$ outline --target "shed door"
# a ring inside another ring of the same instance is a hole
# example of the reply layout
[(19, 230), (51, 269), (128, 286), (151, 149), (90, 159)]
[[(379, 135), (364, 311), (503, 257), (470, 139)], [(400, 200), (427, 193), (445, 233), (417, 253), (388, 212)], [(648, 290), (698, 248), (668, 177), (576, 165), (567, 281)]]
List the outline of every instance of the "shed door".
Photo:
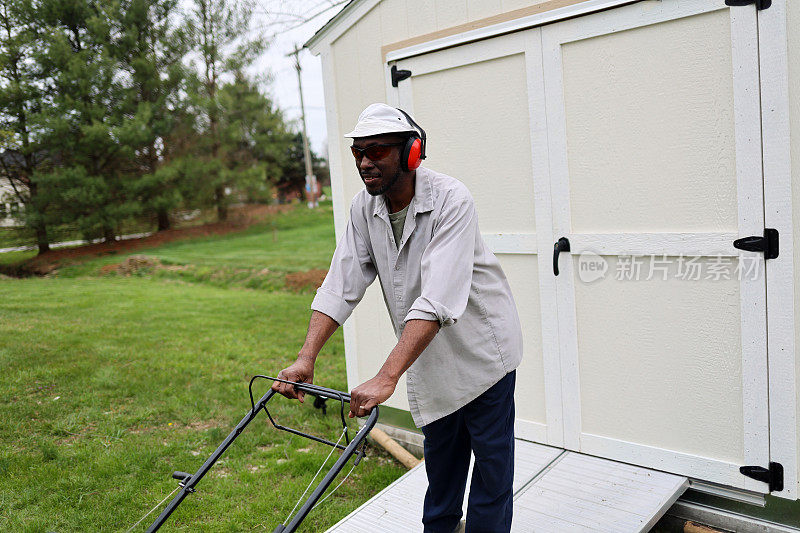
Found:
[(765, 493), (766, 485), (739, 474), (740, 465), (768, 465), (768, 438), (765, 274), (763, 254), (736, 250), (731, 243), (740, 236), (764, 235), (756, 12), (753, 6), (729, 8), (719, 1), (645, 2), (541, 28), (555, 238), (568, 237), (571, 251), (560, 257), (561, 272), (556, 281), (566, 448)]
[[(429, 134), (429, 166), (463, 180), (475, 196), (484, 237), (501, 261), (514, 293), (524, 328), (525, 355), (517, 380), (517, 437), (732, 486), (765, 492), (768, 486), (740, 475), (739, 466), (769, 464), (764, 256), (732, 247), (737, 237), (764, 234), (756, 16), (754, 6), (727, 8), (722, 1), (671, 0), (640, 3), (398, 61), (397, 67), (413, 73), (393, 89), (386, 69), (389, 101), (410, 111)], [(571, 251), (560, 253), (558, 277), (553, 272), (553, 245), (561, 236), (569, 239)]]
[[(517, 373), (517, 436), (531, 440), (558, 446), (563, 444), (554, 278), (547, 268), (552, 232), (546, 146), (533, 143), (538, 117), (543, 117), (544, 105), (531, 103), (528, 95), (541, 93), (541, 69), (540, 36), (538, 31), (517, 33), (399, 61), (398, 68), (411, 70), (412, 76), (393, 87), (387, 78), (388, 101), (410, 112), (426, 130), (428, 138), (426, 166), (455, 177), (465, 183), (474, 197), (479, 215), (479, 224), (485, 240), (500, 261), (512, 288), (522, 324), (524, 351), (523, 362)], [(543, 246), (545, 251), (544, 267), (538, 253)]]

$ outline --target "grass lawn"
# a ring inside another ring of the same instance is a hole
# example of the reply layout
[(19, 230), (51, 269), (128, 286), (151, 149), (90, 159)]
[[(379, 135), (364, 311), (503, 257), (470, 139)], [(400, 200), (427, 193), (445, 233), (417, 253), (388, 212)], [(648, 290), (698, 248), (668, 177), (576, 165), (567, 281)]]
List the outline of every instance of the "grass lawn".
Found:
[[(194, 472), (248, 410), (247, 381), (254, 373), (273, 374), (292, 360), (303, 340), (313, 293), (286, 291), (281, 282), (285, 273), (327, 267), (334, 244), (329, 202), (319, 211), (298, 209), (242, 233), (174, 243), (136, 253), (159, 258), (165, 264), (182, 268), (145, 270), (126, 277), (100, 269), (124, 257), (104, 257), (62, 268), (53, 279), (0, 280), (0, 368), (4, 369), (0, 395), (0, 531), (124, 531), (177, 486), (170, 476), (173, 470)], [(271, 530), (288, 515), (330, 448), (272, 428), (264, 415), (247, 429), (168, 521), (163, 531), (212, 531)], [(371, 446), (369, 456), (335, 494), (305, 520), (302, 531), (324, 531), (405, 471), (386, 455)], [(339, 438), (338, 414), (330, 401), (327, 416), (312, 407), (280, 398), (271, 401), (277, 421), (318, 435)], [(321, 354), (314, 381), (333, 388), (346, 389), (342, 336), (339, 331)], [(143, 531), (155, 517), (153, 513), (136, 531)], [(247, 285), (263, 272), (264, 281)], [(259, 382), (259, 395), (266, 390), (266, 382)]]
[(212, 236), (168, 243), (155, 248), (143, 248), (127, 254), (115, 254), (76, 264), (68, 264), (59, 269), (59, 277), (103, 276), (104, 267), (119, 263), (129, 255), (145, 255), (156, 259), (169, 267), (141, 273), (152, 277), (202, 283), (227, 288), (247, 288), (273, 290), (283, 290), (286, 273), (306, 271), (310, 269), (327, 269), (335, 246), (332, 219), (332, 207), (330, 202), (325, 202), (316, 210), (309, 210), (300, 206), (286, 213), (274, 215), (266, 222), (232, 235)]
[(33, 257), (38, 253), (35, 251), (16, 251), (14, 252), (10, 252), (0, 253), (0, 264), (11, 264), (20, 262)]
[(13, 227), (0, 227), (0, 248), (23, 246), (35, 244), (35, 240), (32, 236), (17, 228)]

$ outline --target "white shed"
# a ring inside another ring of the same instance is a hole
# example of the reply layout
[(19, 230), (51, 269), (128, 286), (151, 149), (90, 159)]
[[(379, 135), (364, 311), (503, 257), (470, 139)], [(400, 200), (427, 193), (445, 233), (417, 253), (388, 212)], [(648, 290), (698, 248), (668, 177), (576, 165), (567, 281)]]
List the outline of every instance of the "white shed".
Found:
[[(344, 137), (365, 105), (381, 100), (409, 111), (428, 133), (428, 166), (462, 180), (474, 195), (484, 238), (501, 261), (514, 293), (524, 330), (525, 356), (517, 378), (517, 436), (528, 441), (686, 476), (696, 491), (715, 494), (714, 502), (695, 497), (701, 504), (732, 508), (734, 500), (755, 503), (735, 510), (786, 522), (788, 512), (800, 524), (798, 500), (798, 365), (797, 355), (800, 248), (793, 245), (794, 229), (800, 230), (800, 5), (788, 0), (756, 1), (722, 0), (353, 0), (306, 44), (322, 58), (337, 236), (345, 225), (350, 200), (362, 186)], [(376, 283), (344, 326), (348, 379), (351, 388), (374, 375), (396, 340)], [(403, 384), (389, 401), (383, 419), (402, 427), (408, 408)], [(768, 470), (772, 484), (742, 474), (743, 465)], [(735, 240), (750, 236), (767, 251), (747, 251), (733, 245)], [(571, 247), (557, 258), (560, 274), (554, 272), (554, 243), (565, 237)]]

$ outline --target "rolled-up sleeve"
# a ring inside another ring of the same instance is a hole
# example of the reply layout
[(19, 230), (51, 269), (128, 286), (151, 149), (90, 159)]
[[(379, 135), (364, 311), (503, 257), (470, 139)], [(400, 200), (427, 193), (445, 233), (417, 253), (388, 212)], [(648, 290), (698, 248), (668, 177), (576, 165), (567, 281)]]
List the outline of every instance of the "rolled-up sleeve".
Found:
[(351, 207), (351, 215), (344, 234), (338, 243), (332, 259), (330, 268), (311, 305), (311, 309), (324, 313), (341, 325), (350, 315), (355, 307), (362, 298), (367, 288), (374, 280), (376, 276), (376, 270), (369, 252), (366, 242), (354, 221), (354, 211)]
[(466, 308), (472, 281), (476, 234), (478, 230), (476, 214), (472, 198), (468, 195), (450, 202), (442, 211), (440, 218), (435, 225), (432, 238), (421, 257), (421, 294), (412, 304), (404, 320), (417, 319), (436, 321), (443, 327), (455, 324)]

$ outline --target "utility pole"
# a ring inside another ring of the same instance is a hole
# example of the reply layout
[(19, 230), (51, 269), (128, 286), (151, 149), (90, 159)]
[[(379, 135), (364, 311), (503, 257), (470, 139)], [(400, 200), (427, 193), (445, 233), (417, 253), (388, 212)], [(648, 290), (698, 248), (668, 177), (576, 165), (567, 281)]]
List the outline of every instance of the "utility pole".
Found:
[(317, 182), (316, 178), (313, 174), (312, 165), (306, 127), (306, 123), (303, 94), (302, 90), (301, 67), (299, 55), (303, 48), (298, 45), (296, 49), (286, 56), (294, 56), (295, 62), (295, 67), (297, 72), (300, 97), (300, 101), (302, 125), (302, 134), (306, 176), (305, 175), (306, 185), (306, 189), (309, 193), (308, 200), (308, 207), (313, 208), (318, 206), (317, 199)]

